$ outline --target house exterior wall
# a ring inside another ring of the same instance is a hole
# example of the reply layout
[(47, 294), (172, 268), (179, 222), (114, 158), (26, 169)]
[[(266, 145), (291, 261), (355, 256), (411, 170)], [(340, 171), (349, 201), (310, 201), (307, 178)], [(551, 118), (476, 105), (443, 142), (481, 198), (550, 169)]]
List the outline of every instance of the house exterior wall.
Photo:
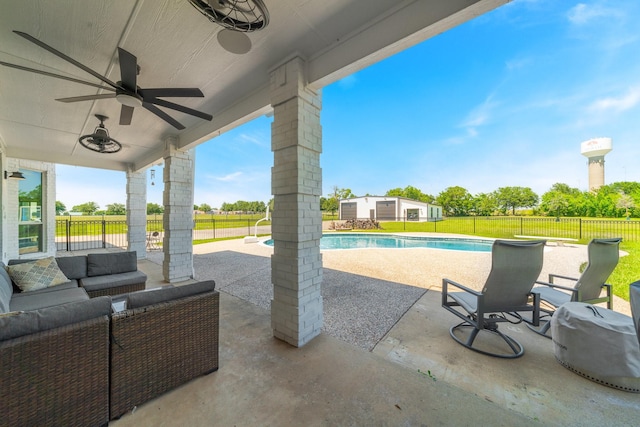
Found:
[[(55, 164), (37, 161), (26, 160), (6, 157), (2, 153), (2, 215), (0, 220), (2, 224), (2, 258), (3, 262), (16, 258), (40, 258), (44, 256), (54, 256), (56, 252), (55, 233), (55, 211), (56, 179)], [(29, 169), (43, 173), (42, 211), (43, 225), (43, 251), (19, 256), (19, 233), (18, 229), (19, 221), (18, 213), (19, 209), (18, 198), (20, 180), (4, 179), (4, 171), (14, 172), (20, 169)]]
[[(400, 219), (405, 218), (409, 209), (417, 209), (419, 212), (419, 221), (433, 221), (442, 219), (442, 210), (441, 206), (411, 200), (399, 197), (373, 196), (367, 196), (341, 200), (339, 204), (352, 203), (356, 203), (357, 207), (357, 218), (363, 219), (370, 218), (370, 211), (377, 209), (377, 203), (386, 201), (391, 202), (395, 202), (396, 208), (396, 218)], [(341, 218), (342, 221), (350, 218)]]

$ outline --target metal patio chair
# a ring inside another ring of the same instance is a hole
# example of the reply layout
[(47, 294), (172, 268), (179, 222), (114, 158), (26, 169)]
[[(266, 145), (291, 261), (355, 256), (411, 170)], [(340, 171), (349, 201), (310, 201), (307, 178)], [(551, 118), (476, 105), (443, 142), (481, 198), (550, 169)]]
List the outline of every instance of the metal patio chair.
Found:
[[(570, 301), (594, 304), (606, 302), (609, 310), (613, 309), (611, 285), (605, 283), (617, 265), (619, 257), (619, 245), (622, 238), (610, 238), (608, 239), (592, 239), (588, 245), (588, 264), (579, 278), (553, 274), (549, 274), (548, 282), (538, 281), (534, 289), (540, 296), (542, 304), (541, 310), (545, 318), (541, 319), (542, 327), (536, 328), (528, 325), (531, 330), (550, 339), (552, 337), (548, 334), (550, 326), (549, 320), (557, 308), (563, 304)], [(564, 286), (553, 282), (557, 279), (562, 279), (576, 283), (572, 286)], [(601, 297), (603, 287), (606, 295)]]
[[(539, 299), (537, 294), (533, 294), (533, 302), (529, 303), (531, 291), (541, 272), (543, 261), (544, 240), (530, 241), (517, 241), (495, 240), (492, 249), (492, 265), (491, 270), (481, 292), (473, 290), (449, 279), (443, 278), (442, 304), (444, 308), (462, 319), (461, 323), (450, 328), (450, 335), (458, 343), (472, 350), (487, 355), (505, 358), (518, 358), (524, 353), (524, 349), (520, 343), (498, 330), (498, 324), (504, 322), (518, 323), (522, 321), (531, 322), (537, 326), (539, 321)], [(489, 332), (479, 345), (474, 345), (480, 332)], [(530, 320), (522, 317), (518, 312), (533, 312)], [(449, 292), (450, 287), (457, 288), (465, 292)]]
[(150, 232), (147, 237), (147, 244), (146, 246), (148, 250), (156, 250), (160, 249), (160, 243), (162, 238), (159, 231), (154, 231), (154, 232)]
[(640, 345), (640, 281), (636, 281), (630, 285), (629, 294), (630, 292), (630, 303), (634, 325), (635, 327), (639, 345)]

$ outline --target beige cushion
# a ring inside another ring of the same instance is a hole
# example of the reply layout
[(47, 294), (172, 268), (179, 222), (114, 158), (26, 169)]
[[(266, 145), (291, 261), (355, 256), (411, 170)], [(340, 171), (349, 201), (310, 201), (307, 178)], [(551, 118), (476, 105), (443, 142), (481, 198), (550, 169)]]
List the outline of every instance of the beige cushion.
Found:
[(59, 268), (54, 257), (50, 257), (42, 259), (35, 260), (28, 262), (19, 264), (11, 265), (7, 267), (10, 277), (20, 289), (24, 292), (32, 291), (58, 285), (70, 281)]

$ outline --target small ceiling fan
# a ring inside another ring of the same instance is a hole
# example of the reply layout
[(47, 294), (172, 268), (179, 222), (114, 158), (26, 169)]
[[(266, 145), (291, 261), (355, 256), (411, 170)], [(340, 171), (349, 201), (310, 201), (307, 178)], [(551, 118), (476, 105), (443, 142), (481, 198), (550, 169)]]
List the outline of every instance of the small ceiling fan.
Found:
[(79, 138), (79, 141), (81, 145), (90, 150), (105, 154), (115, 153), (121, 150), (122, 146), (121, 143), (110, 137), (108, 131), (104, 125), (104, 121), (109, 118), (100, 114), (96, 114), (95, 117), (100, 120), (100, 124), (95, 129), (93, 134), (84, 135)]
[(212, 115), (161, 99), (165, 97), (205, 97), (199, 88), (140, 88), (137, 84), (137, 78), (140, 68), (137, 63), (137, 57), (122, 48), (118, 48), (121, 81), (114, 82), (43, 42), (26, 33), (14, 30), (13, 32), (70, 63), (95, 77), (108, 86), (31, 68), (0, 61), (1, 65), (65, 80), (96, 87), (114, 93), (99, 94), (56, 99), (61, 102), (73, 102), (113, 98), (122, 104), (119, 125), (127, 125), (131, 123), (134, 108), (141, 106), (180, 130), (186, 127), (156, 106), (161, 106), (188, 114), (207, 120), (212, 120)]

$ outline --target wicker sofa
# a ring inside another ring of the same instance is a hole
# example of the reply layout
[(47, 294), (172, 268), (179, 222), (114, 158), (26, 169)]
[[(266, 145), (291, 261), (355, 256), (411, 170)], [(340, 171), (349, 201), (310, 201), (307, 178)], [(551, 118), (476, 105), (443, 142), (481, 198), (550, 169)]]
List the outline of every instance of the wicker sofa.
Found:
[(111, 321), (110, 374), (110, 419), (118, 418), (135, 407), (199, 376), (218, 370), (219, 320), (219, 292), (215, 290), (215, 281), (205, 281), (187, 285), (163, 288), (151, 291), (132, 293), (126, 296), (126, 307), (123, 311), (112, 313)]
[[(125, 309), (116, 313), (110, 296), (102, 296), (90, 299), (83, 288), (35, 291), (59, 301), (53, 294), (72, 292), (78, 300), (37, 309), (0, 314), (0, 400), (4, 409), (0, 425), (104, 425), (137, 406), (196, 377), (218, 370), (219, 294), (213, 281), (209, 281), (149, 291), (138, 291), (119, 297), (125, 300)], [(3, 267), (0, 271), (0, 284), (9, 278)], [(7, 291), (0, 285), (0, 293)]]
[[(124, 252), (102, 253), (64, 257), (55, 257), (59, 268), (70, 281), (69, 283), (56, 286), (56, 290), (81, 286), (91, 298), (104, 295), (117, 295), (144, 289), (146, 284), (147, 276), (137, 268), (137, 256), (135, 251)], [(32, 261), (28, 259), (13, 259), (7, 264), (12, 265)]]
[(97, 426), (108, 424), (109, 356), (109, 333), (111, 306), (109, 297), (88, 298), (85, 292), (86, 299), (30, 311), (16, 312), (0, 316), (0, 399), (3, 409), (0, 424), (10, 426), (48, 426), (77, 425)]

